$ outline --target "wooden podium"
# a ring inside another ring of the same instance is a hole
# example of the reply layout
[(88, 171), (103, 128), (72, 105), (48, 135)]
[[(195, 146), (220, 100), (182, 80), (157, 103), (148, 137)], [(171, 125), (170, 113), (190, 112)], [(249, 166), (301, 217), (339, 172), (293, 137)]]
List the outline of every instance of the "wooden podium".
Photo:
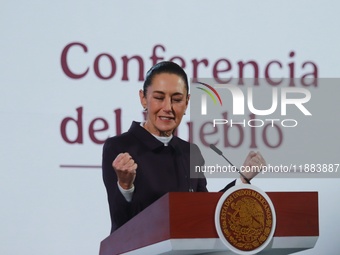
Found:
[[(102, 241), (100, 247), (100, 255), (131, 254), (151, 255), (156, 254), (234, 254), (220, 240), (215, 227), (214, 218), (216, 206), (223, 193), (218, 192), (196, 193), (182, 193), (168, 193), (143, 211)], [(319, 236), (318, 217), (318, 192), (266, 192), (275, 207), (276, 217), (276, 226), (273, 238), (267, 247), (258, 254), (268, 254), (283, 255), (309, 249), (314, 247)]]

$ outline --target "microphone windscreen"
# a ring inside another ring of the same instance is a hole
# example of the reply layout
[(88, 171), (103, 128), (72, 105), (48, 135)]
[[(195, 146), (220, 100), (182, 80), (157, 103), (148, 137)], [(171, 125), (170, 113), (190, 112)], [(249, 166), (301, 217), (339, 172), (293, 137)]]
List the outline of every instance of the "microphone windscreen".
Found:
[(210, 144), (210, 148), (215, 151), (218, 155), (222, 155), (223, 154), (222, 151), (217, 148), (214, 144)]

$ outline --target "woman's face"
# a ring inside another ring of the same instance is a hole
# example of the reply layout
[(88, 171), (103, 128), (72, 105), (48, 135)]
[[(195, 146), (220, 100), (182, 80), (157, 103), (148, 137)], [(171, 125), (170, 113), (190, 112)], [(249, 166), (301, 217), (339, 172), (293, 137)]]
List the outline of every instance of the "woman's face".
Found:
[(147, 109), (147, 113), (146, 122), (144, 127), (151, 133), (158, 136), (170, 136), (174, 130), (180, 123), (188, 105), (189, 96), (185, 86), (185, 82), (176, 74), (162, 73), (154, 76), (151, 84), (147, 89), (145, 97), (142, 90), (139, 93), (142, 106)]

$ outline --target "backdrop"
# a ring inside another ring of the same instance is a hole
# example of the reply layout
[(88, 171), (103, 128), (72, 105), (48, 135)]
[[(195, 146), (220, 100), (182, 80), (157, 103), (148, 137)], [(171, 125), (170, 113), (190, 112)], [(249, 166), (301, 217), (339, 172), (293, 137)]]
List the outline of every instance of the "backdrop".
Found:
[[(340, 121), (338, 96), (340, 92), (338, 84), (340, 51), (338, 1), (205, 1), (201, 0), (173, 1), (64, 1), (2, 1), (0, 12), (0, 114), (1, 118), (0, 147), (1, 170), (0, 175), (0, 254), (47, 254), (51, 255), (98, 254), (100, 241), (110, 234), (110, 222), (107, 200), (100, 169), (102, 145), (106, 138), (127, 131), (132, 120), (143, 121), (143, 113), (138, 96), (146, 72), (155, 62), (172, 59), (184, 67), (190, 78), (266, 78), (273, 81), (272, 85), (259, 86), (265, 102), (270, 100), (268, 94), (274, 87), (281, 91), (283, 87), (307, 89), (311, 94), (310, 100), (304, 106), (313, 116), (306, 117), (295, 107), (298, 115), (281, 116), (279, 106), (275, 119), (296, 119), (299, 123), (297, 127), (287, 128), (278, 123), (278, 128), (245, 128), (242, 142), (238, 138), (239, 133), (230, 130), (230, 142), (218, 144), (236, 166), (240, 166), (249, 150), (259, 150), (271, 165), (295, 165), (327, 164), (327, 170), (339, 163), (338, 125)], [(340, 226), (337, 222), (340, 200), (338, 195), (340, 191), (339, 180), (332, 174), (324, 178), (258, 178), (252, 183), (266, 191), (319, 191), (320, 236), (314, 249), (298, 253), (307, 255), (338, 254)], [(186, 114), (178, 134), (184, 139), (194, 138), (197, 143), (203, 142), (197, 137), (198, 125), (189, 130), (190, 114)], [(209, 191), (217, 191), (234, 177), (208, 178)], [(251, 118), (246, 113), (244, 118), (246, 122)], [(292, 83), (280, 82), (282, 77)]]

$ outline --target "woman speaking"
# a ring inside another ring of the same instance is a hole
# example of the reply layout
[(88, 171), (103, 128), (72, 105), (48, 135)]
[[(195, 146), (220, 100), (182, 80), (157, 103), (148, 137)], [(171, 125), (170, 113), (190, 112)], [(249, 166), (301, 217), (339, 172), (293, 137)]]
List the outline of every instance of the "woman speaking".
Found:
[[(181, 122), (187, 108), (190, 96), (187, 75), (180, 66), (172, 62), (165, 61), (155, 65), (147, 73), (143, 88), (139, 93), (141, 105), (146, 112), (146, 122), (134, 122), (126, 133), (108, 139), (104, 144), (102, 166), (104, 183), (107, 191), (112, 225), (111, 233), (137, 214), (168, 192), (183, 192), (187, 191), (200, 192), (207, 192), (206, 181), (203, 175), (198, 178), (190, 178), (190, 165), (204, 166), (204, 160), (198, 147), (175, 136), (174, 132)], [(250, 152), (245, 161), (244, 166), (260, 166), (266, 164), (260, 153)], [(229, 183), (223, 191), (239, 182), (245, 182), (253, 178), (257, 174), (254, 172), (246, 172), (239, 180)]]

